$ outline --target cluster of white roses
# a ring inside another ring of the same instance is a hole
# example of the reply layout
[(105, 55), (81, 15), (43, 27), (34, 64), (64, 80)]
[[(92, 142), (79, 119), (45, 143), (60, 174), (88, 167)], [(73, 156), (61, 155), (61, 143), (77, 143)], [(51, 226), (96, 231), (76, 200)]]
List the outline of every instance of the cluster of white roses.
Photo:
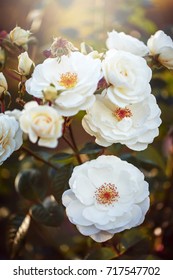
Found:
[(88, 109), (86, 114), (82, 122), (84, 129), (91, 135), (96, 136), (96, 141), (99, 145), (107, 147), (114, 143), (121, 143), (134, 150), (140, 151), (146, 149), (149, 143), (153, 142), (154, 137), (158, 136), (158, 128), (161, 122), (160, 117), (160, 111), (155, 98), (151, 93), (150, 81), (153, 73), (143, 57), (149, 54), (149, 49), (144, 43), (126, 34), (113, 31), (108, 34), (107, 45), (109, 49), (106, 53), (105, 57), (102, 62), (102, 68), (104, 77), (108, 85), (107, 89), (103, 91), (101, 95), (96, 95), (96, 100), (92, 108)]
[[(106, 44), (108, 49), (105, 54), (100, 54), (96, 51), (92, 51), (88, 54), (79, 51), (71, 44), (65, 40), (55, 38), (49, 57), (45, 59), (43, 63), (36, 66), (25, 51), (19, 56), (18, 73), (26, 77), (26, 92), (41, 102), (32, 101), (28, 102), (20, 113), (11, 113), (0, 113), (0, 160), (1, 164), (11, 153), (22, 145), (22, 131), (28, 134), (30, 141), (44, 147), (55, 148), (63, 132), (64, 118), (74, 116), (81, 110), (87, 110), (82, 122), (83, 128), (91, 135), (95, 137), (98, 144), (104, 147), (117, 143), (124, 144), (131, 149), (139, 151), (146, 149), (148, 145), (158, 134), (158, 128), (161, 123), (160, 111), (155, 98), (151, 93), (150, 81), (152, 77), (152, 72), (146, 61), (145, 56), (151, 56), (169, 69), (173, 69), (173, 41), (163, 31), (159, 31), (148, 40), (148, 47), (142, 42), (122, 32), (111, 31), (108, 35)], [(136, 226), (142, 223), (149, 206), (148, 185), (144, 180), (143, 174), (135, 167), (113, 156), (102, 156), (97, 159), (75, 167), (69, 183), (71, 189), (65, 192), (63, 196), (63, 203), (67, 208), (67, 214), (71, 222), (75, 224), (82, 234), (91, 236), (95, 241), (102, 242), (112, 237), (114, 233)], [(26, 49), (26, 44), (30, 33), (17, 26), (9, 35), (10, 40), (15, 44)], [(4, 75), (0, 73), (0, 96), (7, 92), (8, 86)], [(97, 93), (99, 83), (104, 85), (102, 93)], [(32, 76), (28, 78), (32, 72)]]

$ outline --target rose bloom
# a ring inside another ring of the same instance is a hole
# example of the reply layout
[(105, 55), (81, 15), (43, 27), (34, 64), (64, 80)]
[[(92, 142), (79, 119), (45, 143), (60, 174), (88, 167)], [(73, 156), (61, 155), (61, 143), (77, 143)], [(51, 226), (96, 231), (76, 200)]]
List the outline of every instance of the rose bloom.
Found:
[(155, 33), (155, 34), (151, 36), (147, 43), (148, 46), (150, 51), (150, 55), (155, 56), (157, 56), (156, 57), (160, 63), (169, 69), (173, 69), (173, 42), (170, 36), (166, 35), (162, 30), (160, 30)]
[(96, 160), (92, 160), (74, 168), (72, 175), (69, 181), (70, 189), (64, 192), (62, 199), (63, 204), (66, 208), (66, 212), (70, 221), (77, 226), (78, 230), (84, 235), (89, 236), (97, 242), (104, 242), (113, 237), (114, 234), (139, 225), (144, 221), (144, 217), (149, 207), (149, 198), (148, 183), (144, 179), (144, 174), (134, 166), (122, 160), (115, 156), (99, 156)]
[(0, 165), (4, 164), (3, 163), (12, 153), (20, 148), (23, 142), (22, 136), (22, 132), (19, 126), (19, 124), (15, 119), (14, 117), (11, 117), (7, 115), (5, 115), (1, 113), (0, 116)]
[(2, 72), (0, 72), (0, 95), (8, 90), (8, 87), (6, 79)]
[(53, 58), (49, 58), (45, 60), (42, 64), (36, 66), (31, 79), (26, 82), (26, 89), (28, 93), (38, 98), (43, 98), (43, 94), (45, 90), (51, 85), (55, 87), (57, 91), (57, 96), (55, 100), (55, 106), (60, 115), (67, 116), (71, 116), (77, 114), (81, 110), (85, 110), (92, 106), (95, 100), (94, 92), (97, 88), (98, 81), (101, 77), (101, 63), (100, 59), (94, 59), (90, 56), (84, 55), (79, 52), (74, 52), (69, 56), (62, 56), (61, 59)]
[(149, 143), (152, 143), (154, 138), (158, 136), (159, 132), (158, 128), (161, 123), (160, 114), (161, 112), (156, 102), (155, 98), (152, 94), (148, 96), (145, 100), (140, 102), (141, 103), (132, 104), (122, 108), (117, 106), (110, 102), (104, 92), (102, 95), (96, 95), (96, 100), (93, 106), (87, 112), (82, 121), (82, 124), (85, 131), (91, 135), (96, 137), (96, 143), (102, 146), (106, 147), (111, 145), (114, 143), (120, 143), (125, 145), (130, 149), (138, 151), (146, 149)]
[(31, 74), (32, 70), (33, 70), (35, 65), (33, 61), (29, 58), (28, 54), (25, 50), (25, 52), (20, 54), (18, 57), (18, 70), (21, 75), (25, 75), (26, 76)]
[(16, 45), (24, 47), (25, 49), (27, 48), (27, 44), (29, 39), (29, 37), (31, 34), (32, 33), (28, 30), (25, 30), (18, 26), (17, 26), (9, 33), (9, 37), (12, 43), (16, 44)]
[(17, 109), (15, 109), (11, 111), (9, 110), (5, 111), (5, 113), (6, 115), (14, 117), (18, 122), (19, 120), (19, 119), (22, 113), (23, 112)]
[(127, 52), (121, 51), (117, 51), (112, 49), (107, 52), (105, 58), (102, 63), (103, 73), (107, 83), (110, 85), (107, 90), (108, 97), (113, 103), (119, 106), (124, 106), (131, 103), (136, 103), (141, 101), (145, 99), (151, 92), (151, 88), (149, 83), (151, 79), (152, 75), (152, 71), (148, 66), (144, 58), (132, 54)]
[(136, 38), (126, 34), (123, 32), (116, 32), (114, 29), (112, 32), (108, 32), (108, 37), (106, 41), (106, 45), (108, 49), (113, 49), (126, 51), (139, 56), (143, 56), (142, 57), (147, 55), (149, 51), (147, 46), (141, 41)]
[(64, 121), (62, 117), (59, 115), (55, 109), (47, 105), (38, 105), (38, 103), (34, 101), (29, 101), (31, 102), (26, 103), (22, 112), (22, 114), (19, 120), (21, 128), (25, 133), (27, 133), (31, 142), (36, 143), (38, 139), (38, 145), (41, 146), (52, 148), (56, 147), (58, 143), (58, 137), (59, 139), (62, 135), (62, 126)]

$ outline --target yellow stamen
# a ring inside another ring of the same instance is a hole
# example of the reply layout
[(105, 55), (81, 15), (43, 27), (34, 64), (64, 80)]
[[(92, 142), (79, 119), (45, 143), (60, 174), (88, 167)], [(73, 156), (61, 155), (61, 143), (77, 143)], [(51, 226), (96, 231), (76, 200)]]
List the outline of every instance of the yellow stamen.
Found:
[(61, 74), (59, 84), (64, 87), (68, 89), (71, 88), (75, 87), (78, 81), (78, 79), (76, 78), (78, 78), (76, 73), (67, 72), (63, 74)]

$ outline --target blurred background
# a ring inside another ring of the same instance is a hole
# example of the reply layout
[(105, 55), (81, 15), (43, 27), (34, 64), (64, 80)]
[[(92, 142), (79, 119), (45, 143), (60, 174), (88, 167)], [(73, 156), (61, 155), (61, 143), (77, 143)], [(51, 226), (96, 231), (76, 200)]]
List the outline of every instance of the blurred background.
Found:
[[(151, 207), (142, 226), (115, 236), (112, 240), (107, 242), (105, 249), (88, 238), (84, 237), (78, 233), (74, 226), (65, 219), (60, 227), (51, 227), (32, 222), (27, 234), (13, 254), (12, 258), (23, 259), (173, 259), (173, 137), (173, 72), (157, 69), (153, 74), (152, 87), (162, 112), (162, 123), (159, 136), (147, 150), (136, 154), (117, 145), (110, 148), (109, 152), (117, 155), (141, 168), (150, 184), (151, 198)], [(84, 41), (95, 49), (105, 51), (105, 41), (107, 37), (107, 32), (112, 30), (123, 31), (142, 40), (146, 43), (150, 35), (161, 29), (173, 38), (173, 0), (167, 0), (89, 0), (85, 1), (75, 0), (1, 0), (0, 30), (8, 33), (17, 25), (22, 28), (31, 30), (34, 37), (32, 44), (28, 51), (32, 53), (32, 57), (36, 64), (44, 60), (43, 51), (49, 48), (52, 42), (53, 38), (61, 36), (66, 38), (79, 48), (80, 43)], [(33, 167), (44, 168), (39, 161), (35, 162), (32, 158), (26, 156), (23, 160), (23, 155), (20, 151), (13, 154), (0, 168), (0, 259), (11, 259), (9, 241), (27, 211), (30, 202), (19, 196), (14, 187), (15, 177), (19, 170)], [(91, 140), (76, 120), (73, 126), (79, 147)], [(9, 90), (12, 95), (16, 94), (17, 83), (8, 77)], [(17, 59), (9, 58), (9, 64), (13, 65), (17, 64)], [(59, 151), (67, 148), (60, 141)], [(17, 105), (12, 102), (10, 109)], [(47, 177), (44, 181), (49, 184)]]

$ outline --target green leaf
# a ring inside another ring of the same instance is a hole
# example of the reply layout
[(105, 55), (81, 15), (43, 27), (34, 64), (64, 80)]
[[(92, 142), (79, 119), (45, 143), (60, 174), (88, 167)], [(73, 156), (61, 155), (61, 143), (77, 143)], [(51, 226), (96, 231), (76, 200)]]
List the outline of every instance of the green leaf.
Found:
[(133, 260), (139, 259), (142, 260), (146, 259), (150, 259), (149, 257), (152, 252), (151, 247), (152, 245), (149, 239), (145, 238), (140, 241), (137, 242), (126, 250), (126, 251), (117, 258), (119, 260), (124, 260), (128, 259)]
[(59, 166), (59, 167), (69, 164), (73, 161), (74, 157), (73, 154), (63, 153), (58, 153), (60, 154), (56, 154), (52, 156), (49, 160), (50, 162)]
[(110, 260), (118, 256), (117, 255), (117, 254), (113, 248), (109, 247), (105, 247), (103, 248), (99, 248), (92, 250), (86, 258), (88, 260)]
[(73, 166), (71, 164), (60, 168), (57, 172), (53, 179), (51, 189), (53, 195), (58, 203), (62, 202), (61, 201), (62, 195), (65, 190), (68, 189), (69, 185), (69, 181), (72, 171)]
[(86, 143), (86, 145), (78, 152), (81, 154), (95, 154), (100, 153), (103, 149), (104, 148), (95, 143), (91, 142), (92, 143)]
[(45, 183), (45, 178), (43, 174), (39, 171), (35, 169), (29, 169), (19, 172), (15, 180), (15, 186), (17, 190), (24, 198), (32, 201), (35, 200), (39, 199), (39, 200), (44, 198), (47, 191), (47, 186)]
[(163, 159), (160, 154), (153, 146), (149, 145), (147, 149), (143, 151), (139, 152), (136, 154), (136, 158), (141, 161), (149, 164), (154, 165), (160, 167), (165, 173), (165, 164), (163, 160)]
[[(121, 239), (119, 241), (119, 245), (120, 255), (127, 256), (128, 256), (129, 252), (133, 252), (133, 254), (136, 254), (137, 251), (140, 250), (139, 256), (141, 254), (145, 254), (147, 250), (147, 252), (148, 252), (151, 239), (150, 233), (146, 231), (145, 228), (141, 227), (143, 228), (133, 228), (129, 230), (124, 231), (121, 235)], [(131, 256), (132, 259), (132, 254), (130, 254)], [(119, 257), (119, 259), (121, 258), (123, 257)]]
[(47, 202), (42, 205), (43, 204), (37, 204), (33, 205), (30, 209), (30, 213), (33, 219), (37, 222), (43, 224), (47, 226), (55, 227), (59, 226), (62, 222), (64, 217), (64, 211), (62, 206), (58, 205), (56, 201), (49, 199), (51, 200)]
[(28, 214), (25, 216), (19, 216), (15, 215), (11, 216), (9, 223), (8, 230), (7, 239), (8, 237), (8, 246), (11, 258), (14, 259), (17, 255), (23, 246), (24, 242), (24, 239), (28, 231), (30, 224), (31, 219), (29, 215)]
[(148, 164), (151, 169), (151, 166), (158, 167), (164, 172), (165, 172), (165, 163), (162, 157), (158, 151), (153, 147), (152, 146), (148, 146), (148, 147), (146, 150), (138, 152), (128, 153), (123, 154), (120, 156), (122, 160), (125, 160), (133, 164), (139, 168), (140, 167), (144, 167), (142, 168), (147, 169)]

